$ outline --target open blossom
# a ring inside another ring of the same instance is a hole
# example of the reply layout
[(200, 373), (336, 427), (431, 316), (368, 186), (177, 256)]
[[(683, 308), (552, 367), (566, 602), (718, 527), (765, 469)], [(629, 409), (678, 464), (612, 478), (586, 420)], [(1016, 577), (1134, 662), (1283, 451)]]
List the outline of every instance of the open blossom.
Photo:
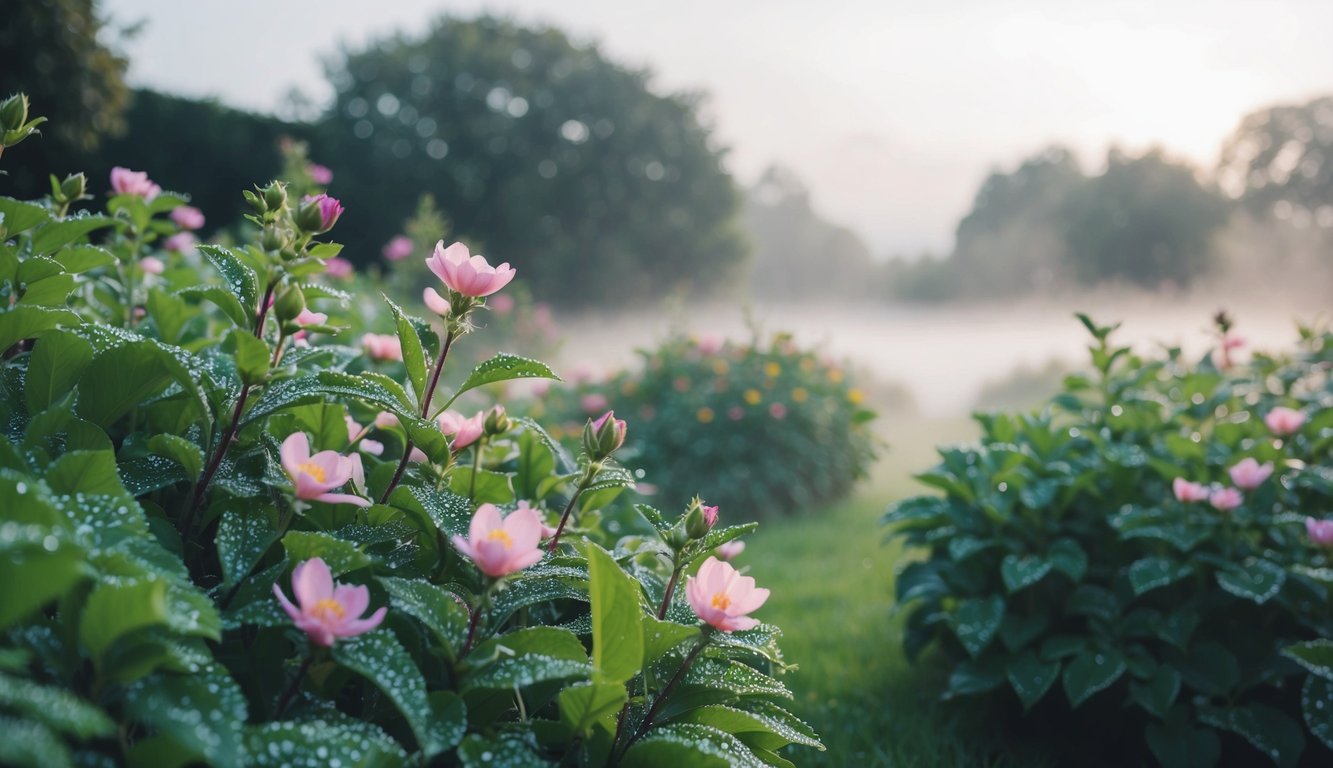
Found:
[(340, 257), (329, 258), (325, 263), (325, 273), (330, 277), (337, 279), (343, 279), (351, 277), (354, 270), (351, 262)]
[(313, 312), (306, 307), (291, 321), (298, 326), (305, 327), (316, 325), (324, 325), (328, 319), (328, 315), (324, 313)]
[(352, 479), (354, 486), (364, 486), (364, 478), (360, 455), (345, 457), (335, 451), (328, 450), (311, 455), (308, 437), (304, 432), (295, 432), (283, 441), (280, 451), (281, 464), (291, 480), (298, 500), (319, 501), (333, 504), (346, 503), (364, 507), (370, 505), (369, 501), (357, 495), (330, 493)]
[(423, 292), (423, 301), (429, 310), (442, 317), (447, 317), (451, 310), (450, 302), (442, 296), (433, 288), (426, 287)]
[(160, 186), (150, 180), (145, 172), (132, 170), (118, 166), (113, 168), (110, 174), (110, 181), (112, 189), (115, 194), (135, 195), (151, 201), (161, 192)]
[(1243, 504), (1243, 496), (1240, 491), (1235, 488), (1218, 488), (1211, 491), (1209, 498), (1209, 503), (1215, 508), (1221, 511), (1230, 511), (1235, 509)]
[(1317, 545), (1324, 547), (1333, 547), (1333, 520), (1316, 520), (1311, 517), (1307, 517), (1305, 522), (1308, 535), (1312, 542)]
[(382, 255), (387, 261), (394, 262), (400, 261), (410, 256), (413, 249), (413, 241), (408, 237), (403, 235), (399, 235), (392, 238), (382, 249)]
[(358, 423), (349, 415), (345, 415), (345, 421), (348, 432), (349, 446), (359, 444), (360, 451), (376, 456), (381, 456), (385, 448), (382, 442), (364, 438), (369, 431), (369, 427), (364, 427)]
[(297, 604), (290, 602), (278, 584), (273, 584), (273, 590), (282, 607), (298, 628), (307, 633), (311, 642), (322, 647), (332, 646), (337, 638), (353, 637), (375, 629), (384, 618), (388, 608), (382, 606), (367, 618), (361, 618), (369, 604), (369, 589), (363, 585), (342, 585), (334, 582), (329, 568), (321, 558), (316, 557), (298, 564), (293, 570), (292, 585)]
[(402, 361), (402, 356), (401, 340), (394, 335), (367, 333), (362, 336), (362, 346), (370, 357), (380, 360)]
[(468, 248), (463, 243), (455, 243), (447, 248), (439, 240), (432, 256), (426, 260), (427, 267), (451, 290), (472, 297), (485, 297), (499, 291), (513, 279), (515, 271), (507, 262), (493, 268), (482, 255), (470, 255)]
[(164, 263), (156, 257), (149, 256), (140, 259), (139, 264), (143, 272), (147, 274), (158, 275), (162, 274), (165, 269)]
[(447, 436), (453, 436), (450, 450), (456, 453), (477, 441), (484, 432), (485, 412), (479, 411), (471, 417), (465, 417), (456, 411), (446, 410), (437, 416), (437, 422), (442, 432)]
[(204, 226), (205, 218), (202, 212), (198, 208), (191, 206), (183, 205), (173, 209), (169, 215), (170, 219), (183, 229), (190, 230), (195, 230)]
[(1301, 411), (1286, 407), (1279, 406), (1274, 408), (1264, 417), (1264, 421), (1269, 430), (1278, 436), (1288, 436), (1300, 430), (1306, 420), (1306, 415)]
[(1255, 458), (1245, 458), (1228, 470), (1233, 483), (1239, 488), (1245, 490), (1253, 490), (1263, 483), (1273, 472), (1274, 466), (1270, 461), (1260, 465)]
[(1174, 478), (1172, 486), (1174, 494), (1178, 501), (1188, 503), (1206, 501), (1210, 492), (1208, 488), (1201, 484), (1188, 481), (1183, 478)]
[(311, 163), (307, 165), (307, 170), (311, 178), (316, 184), (323, 185), (327, 185), (331, 183), (333, 179), (333, 172), (327, 167), (323, 165), (315, 163)]
[(688, 602), (700, 619), (719, 630), (726, 632), (751, 629), (760, 623), (747, 615), (762, 606), (769, 596), (769, 590), (756, 587), (753, 577), (742, 576), (732, 565), (710, 556), (703, 564), (695, 576), (689, 577), (685, 589)]
[(740, 555), (746, 547), (746, 542), (739, 540), (731, 540), (720, 545), (715, 549), (715, 553), (718, 558), (724, 561), (729, 561)]
[(163, 248), (168, 251), (172, 252), (183, 253), (192, 250), (198, 242), (197, 238), (190, 232), (179, 232), (170, 236), (163, 241)]
[(533, 565), (543, 557), (540, 542), (543, 526), (537, 510), (530, 508), (519, 508), (503, 519), (496, 505), (486, 503), (478, 508), (471, 521), (468, 539), (454, 535), (451, 540), (456, 549), (471, 559), (482, 572), (494, 578), (502, 577)]

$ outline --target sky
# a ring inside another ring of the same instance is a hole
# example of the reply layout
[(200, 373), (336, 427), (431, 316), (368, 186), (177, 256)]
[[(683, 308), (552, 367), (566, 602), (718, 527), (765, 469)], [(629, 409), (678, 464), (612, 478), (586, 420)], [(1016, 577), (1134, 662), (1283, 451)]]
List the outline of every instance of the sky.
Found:
[(102, 7), (117, 25), (145, 24), (123, 47), (131, 57), (130, 82), (178, 94), (216, 97), (225, 103), (258, 111), (278, 111), (293, 88), (320, 104), (332, 94), (323, 77), (323, 60), (398, 31), (410, 36), (442, 12), (465, 16), (488, 13), (559, 26), (580, 42), (595, 43), (621, 64), (652, 70), (657, 91), (702, 91), (709, 94), (705, 114), (729, 152), (727, 165), (742, 183), (751, 183), (773, 162), (793, 169), (810, 187), (815, 206), (825, 217), (858, 231), (878, 256), (945, 253), (984, 176), (1056, 142), (1071, 147), (1093, 171), (1111, 144), (1135, 151), (1156, 145), (1203, 168), (1211, 168), (1226, 137), (1246, 112), (1333, 93), (1333, 59), (1326, 32), (1333, 28), (1333, 3), (1328, 0), (1140, 0), (876, 1), (704, 0), (564, 0), (560, 2), (448, 0), (230, 0), (224, 3), (171, 0), (103, 0)]

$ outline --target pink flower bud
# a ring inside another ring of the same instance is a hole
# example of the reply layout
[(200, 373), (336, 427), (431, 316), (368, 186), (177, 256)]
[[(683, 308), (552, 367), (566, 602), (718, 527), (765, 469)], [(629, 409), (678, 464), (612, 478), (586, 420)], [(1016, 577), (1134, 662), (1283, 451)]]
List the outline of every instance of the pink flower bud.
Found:
[(1311, 517), (1307, 517), (1305, 521), (1308, 535), (1313, 544), (1323, 547), (1333, 547), (1333, 520), (1316, 520)]
[(146, 172), (138, 171), (132, 171), (126, 168), (117, 166), (113, 168), (110, 174), (110, 182), (114, 194), (138, 196), (150, 201), (160, 194), (161, 188), (149, 179)]
[(1186, 503), (1198, 502), (1207, 500), (1209, 496), (1209, 489), (1204, 485), (1188, 481), (1183, 478), (1175, 478), (1172, 485), (1174, 494), (1178, 501)]
[(1215, 508), (1221, 511), (1230, 511), (1239, 507), (1243, 502), (1243, 496), (1240, 491), (1234, 488), (1219, 488), (1212, 491), (1209, 496), (1209, 503)]
[(479, 570), (493, 578), (499, 578), (531, 566), (543, 558), (540, 543), (543, 526), (537, 511), (531, 508), (519, 508), (502, 520), (499, 509), (488, 502), (478, 508), (471, 521), (468, 538), (454, 536), (450, 539), (457, 550), (472, 560)]
[(721, 631), (729, 632), (754, 628), (760, 623), (747, 615), (762, 606), (769, 597), (769, 590), (756, 587), (753, 577), (742, 576), (732, 565), (710, 556), (699, 569), (696, 575), (688, 578), (685, 591), (690, 606), (701, 620)]
[(440, 240), (431, 257), (426, 260), (427, 267), (451, 290), (469, 297), (485, 297), (499, 291), (513, 279), (515, 272), (507, 262), (493, 268), (482, 255), (471, 256), (466, 246), (461, 243), (455, 243), (446, 249)]
[(161, 275), (165, 269), (165, 264), (159, 259), (155, 257), (150, 256), (140, 259), (139, 263), (140, 267), (144, 273), (154, 275)]
[(349, 261), (340, 257), (329, 258), (325, 263), (325, 273), (330, 277), (337, 279), (343, 279), (351, 277), (354, 271), (353, 264)]
[(190, 230), (195, 230), (204, 226), (205, 218), (202, 212), (197, 208), (190, 206), (178, 206), (172, 210), (169, 215), (170, 219), (183, 229)]
[(776, 420), (783, 420), (787, 415), (787, 409), (785, 405), (779, 402), (775, 402), (770, 405), (769, 410), (771, 416)]
[(309, 163), (307, 169), (312, 181), (316, 184), (323, 186), (330, 184), (333, 179), (333, 173), (330, 169), (323, 165), (315, 163)]
[(381, 411), (376, 416), (374, 422), (375, 427), (382, 430), (392, 429), (399, 424), (399, 420), (397, 416), (387, 411)]
[(445, 435), (454, 437), (450, 447), (452, 452), (457, 453), (477, 441), (485, 431), (485, 412), (479, 410), (473, 417), (465, 417), (454, 411), (446, 410), (437, 417), (437, 422)]
[(382, 255), (387, 261), (394, 262), (400, 261), (410, 256), (413, 249), (413, 241), (408, 237), (402, 235), (398, 235), (391, 239), (382, 249)]
[(292, 587), (298, 606), (290, 602), (277, 583), (273, 584), (273, 590), (281, 606), (297, 627), (306, 633), (313, 644), (324, 647), (331, 647), (338, 638), (353, 637), (375, 629), (385, 617), (388, 608), (382, 606), (366, 619), (360, 618), (370, 603), (369, 589), (363, 585), (341, 585), (334, 582), (331, 571), (321, 558), (314, 558), (296, 565), (292, 575)]
[(720, 545), (715, 549), (715, 553), (718, 558), (724, 561), (730, 561), (741, 554), (746, 547), (746, 543), (741, 540), (731, 540)]
[(398, 336), (368, 333), (362, 336), (362, 346), (370, 357), (377, 360), (402, 361), (402, 352), (401, 343)]
[(1245, 490), (1252, 490), (1258, 487), (1272, 474), (1274, 467), (1270, 461), (1260, 465), (1255, 458), (1246, 458), (1228, 470), (1233, 483), (1239, 488)]
[(322, 193), (314, 196), (308, 196), (303, 199), (297, 214), (297, 223), (305, 232), (322, 233), (331, 230), (343, 212), (343, 207), (338, 200)]
[(302, 309), (300, 313), (293, 319), (293, 323), (301, 327), (306, 327), (316, 325), (323, 325), (327, 323), (328, 315), (323, 313), (314, 312), (308, 309)]
[(1306, 421), (1306, 414), (1299, 410), (1280, 406), (1272, 409), (1264, 418), (1265, 424), (1272, 433), (1279, 436), (1289, 436), (1299, 431)]
[(595, 392), (583, 395), (580, 401), (582, 408), (585, 413), (591, 415), (605, 410), (608, 404), (608, 401), (605, 395)]
[(163, 240), (163, 248), (170, 252), (184, 253), (193, 251), (198, 241), (194, 234), (190, 232), (179, 232)]

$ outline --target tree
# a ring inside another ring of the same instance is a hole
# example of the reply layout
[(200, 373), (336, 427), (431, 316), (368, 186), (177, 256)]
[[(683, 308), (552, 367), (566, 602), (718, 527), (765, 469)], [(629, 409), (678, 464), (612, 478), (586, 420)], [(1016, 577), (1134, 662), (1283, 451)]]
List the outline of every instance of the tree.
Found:
[(1217, 171), (1219, 181), (1228, 194), (1238, 199), (1251, 211), (1261, 215), (1275, 214), (1282, 218), (1315, 223), (1322, 227), (1333, 227), (1333, 96), (1325, 96), (1303, 104), (1268, 107), (1247, 115), (1224, 144)]
[(708, 127), (699, 119), (699, 96), (654, 94), (648, 74), (611, 63), (593, 46), (576, 46), (561, 32), (487, 17), (471, 20), (444, 17), (419, 38), (396, 36), (349, 54), (329, 72), (337, 93), (313, 144), (315, 155), (328, 158), (338, 178), (332, 191), (347, 204), (348, 257), (364, 260), (375, 254), (422, 193), (432, 193), (455, 226), (455, 233), (494, 259), (522, 264), (520, 273), (543, 299), (619, 304), (686, 286), (716, 286), (742, 259), (746, 249), (737, 224), (739, 196)]
[(1106, 171), (1076, 190), (1060, 208), (1061, 225), (1070, 263), (1076, 278), (1085, 285), (1114, 280), (1156, 289), (1165, 283), (1184, 286), (1213, 268), (1212, 236), (1227, 220), (1230, 208), (1226, 200), (1214, 189), (1201, 185), (1191, 167), (1170, 161), (1157, 149), (1135, 158), (1113, 149), (1108, 152)]
[(126, 58), (105, 44), (106, 29), (94, 0), (44, 0), (40, 2), (9, 2), (0, 16), (0, 97), (22, 90), (30, 96), (33, 112), (48, 117), (41, 142), (29, 142), (5, 162), (18, 196), (35, 195), (48, 191), (47, 174), (75, 171), (69, 162), (72, 157), (95, 149), (102, 138), (120, 132), (129, 91), (123, 79), (127, 64)]

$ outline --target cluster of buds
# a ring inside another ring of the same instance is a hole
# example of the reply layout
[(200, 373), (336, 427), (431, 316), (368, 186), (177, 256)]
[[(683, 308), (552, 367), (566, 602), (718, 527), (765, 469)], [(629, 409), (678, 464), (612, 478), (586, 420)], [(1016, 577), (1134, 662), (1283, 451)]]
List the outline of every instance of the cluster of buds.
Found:
[(63, 180), (58, 180), (54, 174), (49, 177), (52, 191), (51, 198), (59, 216), (65, 216), (71, 204), (83, 200), (92, 198), (86, 194), (87, 182), (84, 173), (77, 173), (66, 176)]
[(29, 104), (26, 94), (16, 92), (0, 103), (0, 154), (6, 148), (18, 144), (36, 132), (37, 126), (46, 121), (46, 117), (39, 117), (28, 120)]
[(254, 212), (246, 217), (261, 228), (259, 242), (262, 249), (290, 267), (310, 257), (314, 237), (330, 231), (343, 213), (343, 207), (338, 200), (323, 193), (303, 198), (298, 204), (290, 198), (285, 182), (275, 181), (242, 194)]

